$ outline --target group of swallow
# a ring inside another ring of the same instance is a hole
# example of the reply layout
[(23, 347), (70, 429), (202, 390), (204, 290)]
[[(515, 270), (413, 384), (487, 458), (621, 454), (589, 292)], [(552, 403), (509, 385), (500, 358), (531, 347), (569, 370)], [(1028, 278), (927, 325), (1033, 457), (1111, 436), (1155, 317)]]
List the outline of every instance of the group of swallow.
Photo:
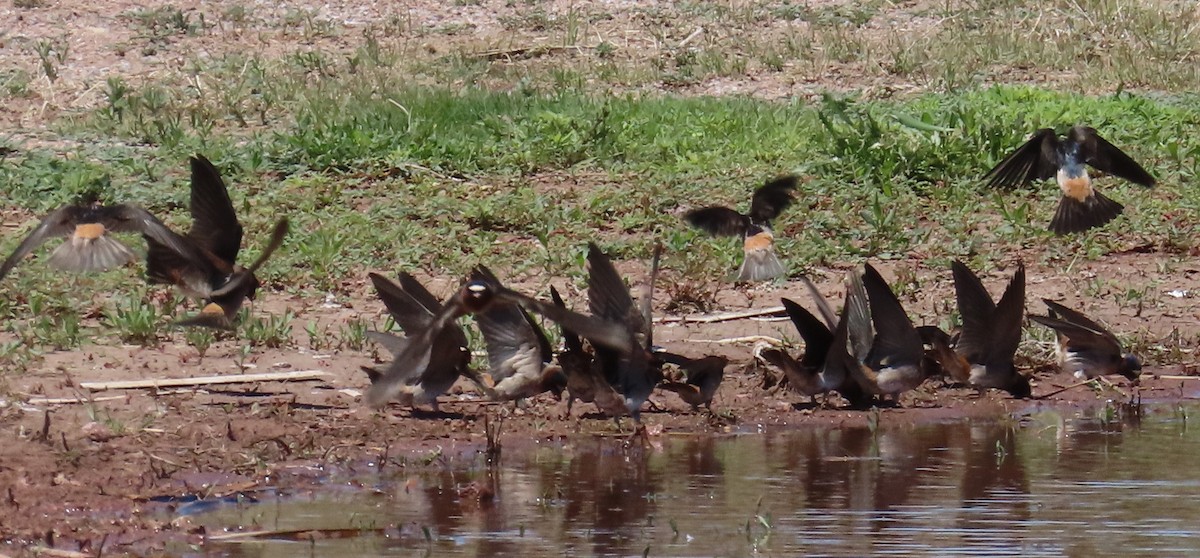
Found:
[[(709, 407), (729, 361), (721, 356), (690, 358), (654, 346), (650, 302), (662, 247), (656, 248), (647, 287), (637, 303), (607, 255), (592, 243), (587, 254), (589, 314), (572, 311), (553, 287), (549, 303), (509, 289), (488, 269), (477, 266), (466, 283), (442, 303), (413, 276), (402, 272), (397, 283), (375, 273), (369, 275), (386, 309), (406, 336), (371, 331), (370, 338), (394, 356), (384, 369), (365, 368), (371, 384), (364, 399), (375, 408), (396, 400), (408, 406), (432, 404), (462, 376), (475, 383), (486, 396), (497, 401), (521, 400), (544, 392), (568, 393), (568, 414), (575, 400), (591, 402), (611, 417), (631, 416), (636, 420), (654, 388), (675, 392), (692, 408)], [(1025, 316), (1024, 269), (1020, 265), (998, 303), (994, 302), (976, 275), (958, 261), (951, 267), (963, 327), (952, 335), (932, 326), (916, 327), (883, 277), (869, 264), (847, 276), (843, 307), (839, 315), (806, 278), (821, 319), (797, 303), (783, 298), (785, 310), (804, 342), (804, 354), (797, 359), (779, 345), (755, 349), (756, 360), (781, 373), (779, 384), (807, 396), (836, 391), (854, 405), (863, 405), (916, 388), (931, 376), (942, 375), (961, 385), (1005, 390), (1017, 398), (1031, 396), (1030, 382), (1013, 364)], [(146, 269), (149, 283), (172, 285), (203, 303), (199, 313), (176, 324), (231, 329), (245, 299), (253, 300), (260, 285), (255, 273), (282, 244), (289, 227), (287, 218), (278, 219), (266, 248), (248, 268), (237, 264), (243, 233), (226, 186), (215, 166), (203, 156), (191, 157), (190, 231), (181, 236), (140, 206), (127, 204), (101, 205), (94, 198), (50, 212), (0, 267), (0, 281), (40, 244), (55, 237), (67, 237), (47, 258), (53, 267), (82, 273), (132, 263), (138, 256), (109, 232), (139, 232), (147, 242)], [(1096, 192), (1085, 165), (1151, 187), (1156, 180), (1136, 162), (1089, 127), (1074, 126), (1063, 139), (1050, 128), (1041, 130), (984, 176), (992, 186), (1009, 187), (1055, 177), (1063, 194), (1049, 228), (1057, 234), (1079, 232), (1108, 223), (1122, 212), (1122, 205)], [(771, 223), (791, 203), (799, 179), (788, 176), (770, 180), (754, 192), (748, 213), (717, 205), (686, 212), (684, 221), (714, 236), (742, 236), (744, 257), (737, 279), (746, 283), (786, 276), (786, 268), (775, 253)], [(1047, 315), (1029, 318), (1057, 331), (1060, 365), (1082, 379), (1116, 373), (1135, 379), (1141, 363), (1124, 353), (1114, 335), (1086, 316), (1047, 299)], [(480, 375), (471, 369), (466, 335), (457, 319), (472, 314), (486, 342), (488, 371)], [(556, 353), (530, 311), (558, 324), (565, 347)]]

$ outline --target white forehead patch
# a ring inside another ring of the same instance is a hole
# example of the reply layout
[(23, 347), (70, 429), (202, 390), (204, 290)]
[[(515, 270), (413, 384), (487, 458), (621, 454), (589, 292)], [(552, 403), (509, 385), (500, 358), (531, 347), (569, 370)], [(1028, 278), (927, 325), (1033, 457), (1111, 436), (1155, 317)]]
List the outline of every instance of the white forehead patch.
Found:
[(468, 290), (474, 293), (480, 293), (484, 292), (488, 290), (487, 286), (482, 284), (474, 283), (467, 286)]

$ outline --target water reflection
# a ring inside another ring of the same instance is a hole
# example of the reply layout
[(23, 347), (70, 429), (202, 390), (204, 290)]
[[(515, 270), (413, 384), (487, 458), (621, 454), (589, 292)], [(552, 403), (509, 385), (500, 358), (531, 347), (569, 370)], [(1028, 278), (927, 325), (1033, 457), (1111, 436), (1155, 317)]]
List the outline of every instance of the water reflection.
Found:
[(1021, 420), (962, 421), (918, 426), (882, 424), (879, 428), (812, 429), (739, 436), (665, 436), (659, 449), (626, 449), (620, 440), (580, 439), (567, 445), (522, 452), (506, 450), (500, 467), (489, 469), (476, 460), (413, 468), (389, 478), (369, 480), (384, 488), (383, 496), (344, 491), (242, 507), (230, 506), (194, 519), (214, 533), (225, 527), (291, 529), (397, 526), (399, 536), (301, 542), (210, 543), (202, 550), (209, 555), (246, 556), (336, 555), (541, 556), (664, 556), (735, 556), (813, 553), (847, 556), (879, 554), (1086, 555), (1115, 550), (1194, 554), (1200, 547), (1200, 470), (1187, 465), (1200, 450), (1200, 439), (1187, 430), (1183, 415), (1162, 408), (1141, 422), (1123, 422), (1104, 410), (1035, 415)]

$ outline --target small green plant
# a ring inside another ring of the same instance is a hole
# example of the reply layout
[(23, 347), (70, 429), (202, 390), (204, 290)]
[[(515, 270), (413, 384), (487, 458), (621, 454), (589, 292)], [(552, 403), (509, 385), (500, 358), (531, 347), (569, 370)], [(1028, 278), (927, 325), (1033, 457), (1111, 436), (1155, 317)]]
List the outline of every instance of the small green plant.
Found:
[(117, 302), (116, 307), (105, 312), (105, 320), (109, 326), (115, 329), (122, 342), (138, 344), (146, 346), (158, 344), (158, 322), (160, 317), (156, 307), (148, 303), (143, 298), (131, 297)]
[(280, 348), (291, 341), (292, 323), (295, 317), (294, 312), (289, 308), (281, 315), (266, 312), (265, 317), (253, 316), (244, 321), (243, 335), (254, 346), (260, 345), (271, 348)]

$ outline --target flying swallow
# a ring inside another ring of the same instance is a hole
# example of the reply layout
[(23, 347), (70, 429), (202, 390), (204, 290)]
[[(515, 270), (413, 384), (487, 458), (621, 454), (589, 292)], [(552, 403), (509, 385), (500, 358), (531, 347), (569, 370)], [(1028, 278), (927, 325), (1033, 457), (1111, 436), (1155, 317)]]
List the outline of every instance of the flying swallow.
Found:
[(1111, 374), (1119, 374), (1131, 380), (1137, 380), (1141, 367), (1141, 361), (1135, 355), (1124, 353), (1115, 335), (1098, 323), (1079, 312), (1050, 300), (1042, 299), (1048, 308), (1048, 316), (1031, 315), (1030, 319), (1056, 331), (1058, 360), (1062, 369), (1072, 372), (1077, 379), (1084, 380)]
[[(550, 390), (558, 397), (566, 386), (566, 378), (561, 367), (554, 363), (554, 352), (543, 330), (521, 306), (507, 302), (498, 302), (475, 314), (475, 320), (485, 340), (489, 364), (488, 395), (493, 399), (506, 401), (528, 398)], [(472, 278), (500, 283), (489, 269), (481, 265), (475, 268)]]
[(56, 237), (67, 237), (66, 241), (55, 248), (48, 260), (49, 265), (57, 269), (80, 272), (100, 271), (129, 263), (138, 258), (132, 250), (108, 233), (113, 232), (136, 232), (159, 243), (181, 247), (185, 243), (158, 219), (140, 207), (126, 204), (104, 206), (91, 200), (81, 204), (64, 206), (48, 214), (0, 266), (0, 279), (4, 278), (24, 257), (49, 239)]
[(785, 275), (786, 269), (775, 254), (770, 221), (776, 218), (793, 201), (792, 194), (798, 182), (797, 176), (786, 176), (769, 181), (754, 192), (749, 213), (745, 214), (724, 206), (711, 206), (690, 211), (683, 216), (689, 224), (715, 236), (739, 236), (743, 238), (744, 259), (737, 280), (743, 282), (765, 281)]
[(952, 266), (957, 302), (962, 321), (962, 327), (951, 348), (948, 340), (940, 336), (935, 339), (924, 339), (932, 344), (942, 366), (955, 381), (981, 388), (1003, 389), (1018, 398), (1028, 398), (1031, 394), (1029, 379), (1018, 372), (1013, 362), (1021, 337), (1025, 297), (1025, 267), (1020, 264), (998, 302), (994, 302), (977, 275), (961, 262), (953, 261)]
[(659, 384), (659, 388), (675, 393), (695, 411), (702, 405), (711, 412), (711, 402), (724, 377), (724, 372), (729, 360), (722, 356), (710, 356), (694, 359), (666, 352), (654, 352), (657, 361), (678, 366), (684, 374), (684, 381), (665, 381)]
[[(409, 407), (430, 404), (437, 411), (437, 397), (449, 390), (461, 375), (472, 376), (469, 367), (471, 358), (465, 333), (459, 325), (451, 320), (429, 336), (427, 350), (419, 356), (424, 365), (412, 368), (413, 374), (398, 380), (397, 392), (392, 398)], [(369, 276), (381, 300), (396, 323), (409, 337), (401, 337), (385, 332), (367, 332), (368, 337), (385, 348), (396, 358), (404, 354), (412, 339), (429, 331), (436, 314), (443, 305), (412, 275), (401, 272), (399, 285), (376, 273), (370, 273)], [(374, 385), (382, 375), (377, 369), (362, 367)]]
[(147, 276), (150, 283), (174, 285), (187, 296), (204, 299), (207, 303), (198, 315), (176, 322), (177, 325), (231, 329), (237, 313), (245, 299), (254, 300), (260, 283), (254, 274), (280, 246), (289, 229), (287, 218), (280, 219), (273, 228), (270, 241), (257, 260), (246, 268), (235, 263), (241, 247), (243, 228), (237, 218), (225, 184), (214, 165), (201, 155), (190, 158), (191, 172), (190, 212), (194, 222), (186, 236), (174, 235), (177, 240), (171, 244), (148, 235)]
[(476, 279), (468, 282), (437, 309), (426, 324), (417, 331), (409, 332), (393, 361), (385, 371), (370, 376), (372, 384), (366, 393), (366, 401), (371, 407), (380, 408), (405, 391), (404, 386), (413, 378), (420, 377), (435, 361), (430, 357), (435, 341), (443, 331), (463, 315), (485, 312), (496, 302), (517, 304), (571, 329), (596, 344), (621, 352), (632, 351), (634, 347), (626, 329), (616, 324), (570, 311), (511, 290), (496, 282), (484, 279)]
[(1034, 133), (1033, 137), (984, 175), (991, 186), (1010, 187), (1055, 177), (1063, 195), (1048, 228), (1053, 232), (1060, 235), (1082, 231), (1103, 225), (1117, 217), (1123, 210), (1123, 205), (1095, 191), (1085, 164), (1104, 172), (1116, 175), (1146, 187), (1153, 187), (1157, 180), (1129, 156), (1100, 136), (1094, 128), (1074, 125), (1062, 140), (1053, 129), (1045, 128)]
[[(896, 296), (883, 278), (870, 264), (866, 264), (863, 275), (853, 274), (851, 280), (854, 285), (847, 297), (855, 299), (847, 303), (852, 309), (848, 316), (849, 339), (856, 365), (850, 368), (851, 375), (866, 392), (877, 395), (891, 395), (894, 399), (901, 393), (914, 389), (923, 383), (927, 375), (925, 368), (922, 339)], [(864, 293), (869, 305), (865, 312), (861, 300)]]

